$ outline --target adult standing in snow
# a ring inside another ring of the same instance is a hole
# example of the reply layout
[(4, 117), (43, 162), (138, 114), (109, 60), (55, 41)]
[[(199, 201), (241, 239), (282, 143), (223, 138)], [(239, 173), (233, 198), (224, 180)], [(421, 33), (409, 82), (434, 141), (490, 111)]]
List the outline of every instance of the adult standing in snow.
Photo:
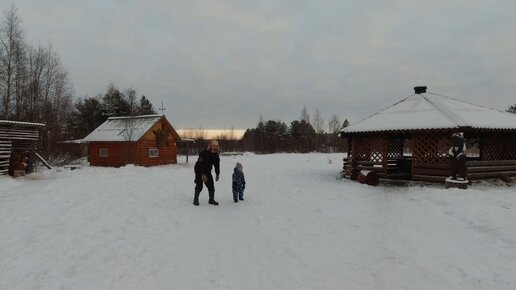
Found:
[(196, 200), (198, 202), (198, 197), (203, 187), (203, 182), (208, 189), (209, 195), (209, 204), (215, 205), (219, 205), (219, 203), (215, 201), (214, 196), (215, 193), (214, 180), (212, 173), (213, 166), (214, 167), (216, 176), (215, 177), (215, 181), (219, 181), (220, 170), (219, 145), (217, 141), (213, 140), (209, 142), (207, 149), (201, 152), (200, 154), (203, 158), (201, 170), (201, 181), (196, 177), (196, 184), (194, 200), (194, 205)]

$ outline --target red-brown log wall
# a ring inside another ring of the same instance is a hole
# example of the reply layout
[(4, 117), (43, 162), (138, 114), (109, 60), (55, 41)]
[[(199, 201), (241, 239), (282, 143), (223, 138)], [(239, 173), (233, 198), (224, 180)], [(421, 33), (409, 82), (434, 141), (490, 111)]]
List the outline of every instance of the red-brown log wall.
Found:
[[(137, 152), (137, 148), (136, 143), (120, 142), (91, 142), (88, 147), (88, 153), (90, 165), (95, 166), (101, 166), (118, 167), (138, 161), (135, 158)], [(100, 157), (100, 149), (108, 149), (108, 157)]]
[[(167, 164), (177, 164), (177, 150), (176, 143), (169, 140), (168, 146), (162, 146), (164, 145), (158, 147), (155, 139), (143, 139), (138, 142), (139, 149), (138, 160), (138, 164), (144, 166), (153, 166)], [(159, 157), (149, 157), (148, 150), (154, 148), (159, 150)]]

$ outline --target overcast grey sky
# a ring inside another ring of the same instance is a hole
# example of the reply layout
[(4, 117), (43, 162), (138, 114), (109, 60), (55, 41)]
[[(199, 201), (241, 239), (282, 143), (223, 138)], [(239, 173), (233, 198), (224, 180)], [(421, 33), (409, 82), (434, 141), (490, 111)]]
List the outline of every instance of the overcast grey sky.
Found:
[[(279, 119), (288, 122), (299, 117), (304, 104), (311, 114), (318, 107), (325, 117), (336, 114), (356, 121), (410, 94), (414, 85), (427, 84), (431, 91), (503, 110), (515, 102), (516, 78), (516, 1), (462, 1), (456, 0), (400, 1), (309, 1), (253, 0), (204, 1), (188, 0), (183, 1), (31, 0), (16, 0), (16, 5), (22, 18), (26, 39), (32, 44), (52, 42), (71, 76), (77, 96), (100, 94), (111, 81), (121, 88), (132, 87), (149, 97), (156, 107), (164, 101), (167, 116), (176, 127), (245, 128), (255, 125), (261, 113), (265, 119)], [(12, 1), (0, 0), (0, 8), (6, 10)]]

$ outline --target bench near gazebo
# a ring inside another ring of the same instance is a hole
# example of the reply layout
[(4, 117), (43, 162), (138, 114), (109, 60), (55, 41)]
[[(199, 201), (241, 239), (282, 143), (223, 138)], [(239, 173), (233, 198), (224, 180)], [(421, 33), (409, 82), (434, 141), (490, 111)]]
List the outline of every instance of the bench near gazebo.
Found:
[(385, 109), (345, 128), (339, 134), (348, 141), (348, 157), (344, 159), (344, 174), (355, 180), (361, 172), (375, 172), (380, 178), (425, 181), (444, 182), (446, 177), (450, 176), (450, 164), (447, 151), (451, 148), (451, 135), (456, 132), (462, 132), (468, 146), (467, 157), (467, 176), (469, 180), (491, 178), (516, 176), (516, 114), (500, 111), (426, 91), (426, 87), (415, 87), (415, 93)]

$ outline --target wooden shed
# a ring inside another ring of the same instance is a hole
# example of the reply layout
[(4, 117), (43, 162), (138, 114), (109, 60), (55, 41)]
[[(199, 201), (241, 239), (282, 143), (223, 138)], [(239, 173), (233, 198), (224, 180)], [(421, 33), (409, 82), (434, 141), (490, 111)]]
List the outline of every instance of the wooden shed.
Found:
[(155, 115), (144, 115), (146, 116), (123, 117), (112, 117), (107, 120), (91, 133), (82, 140), (88, 143), (88, 157), (91, 166), (105, 166), (118, 167), (130, 164), (145, 166), (151, 166), (177, 163), (177, 142), (182, 140), (165, 116)]
[(23, 122), (4, 120), (0, 120), (0, 174), (7, 174), (17, 176), (32, 172), (35, 167), (37, 155), (37, 148), (39, 141), (39, 130), (45, 126), (44, 124)]
[(504, 112), (426, 91), (426, 87), (416, 87), (414, 94), (371, 116), (343, 129), (339, 136), (347, 139), (349, 144), (348, 157), (344, 159), (344, 170), (347, 175), (354, 179), (361, 170), (375, 171), (380, 177), (391, 179), (400, 179), (443, 182), (450, 173), (448, 151), (451, 146), (451, 135), (455, 132), (463, 132), (468, 146), (467, 162), (468, 180), (509, 176), (516, 176), (516, 114)]

